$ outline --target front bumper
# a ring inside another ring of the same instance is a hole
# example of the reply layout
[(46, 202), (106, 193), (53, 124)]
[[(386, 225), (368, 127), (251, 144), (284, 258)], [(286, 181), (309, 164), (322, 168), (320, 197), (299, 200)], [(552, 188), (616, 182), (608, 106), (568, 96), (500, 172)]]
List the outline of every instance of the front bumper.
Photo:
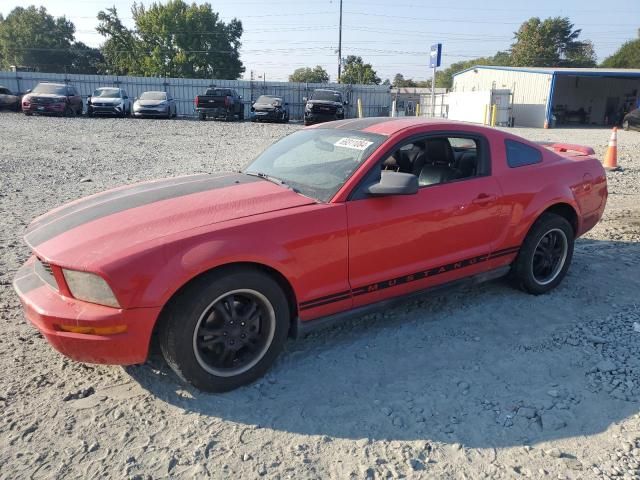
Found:
[[(31, 257), (18, 271), (14, 279), (13, 284), (22, 304), (26, 317), (44, 336), (55, 349), (74, 360), (90, 363), (126, 365), (145, 363), (147, 356), (153, 327), (160, 312), (160, 308), (119, 309), (93, 304), (62, 296), (42, 280), (34, 271), (35, 257)], [(70, 325), (81, 327), (105, 328), (126, 325), (127, 331), (123, 333), (104, 335), (73, 333), (61, 330), (60, 325)]]
[(64, 113), (65, 109), (67, 105), (66, 103), (38, 104), (30, 103), (28, 107), (23, 106), (22, 108), (23, 112), (44, 114), (51, 113), (59, 114)]
[(151, 107), (142, 108), (134, 109), (133, 114), (134, 117), (145, 117), (164, 116), (168, 116), (170, 111), (170, 107), (161, 107), (157, 108)]
[(282, 110), (262, 111), (257, 110), (252, 112), (251, 113), (251, 120), (264, 121), (282, 121), (284, 113)]
[(344, 119), (344, 113), (338, 114), (339, 113), (332, 114), (334, 113), (321, 113), (311, 112), (305, 111), (304, 118), (305, 123), (309, 124), (314, 123), (319, 123), (324, 122)]
[(122, 115), (123, 107), (119, 105), (99, 106), (89, 105), (87, 110), (89, 114), (94, 115)]

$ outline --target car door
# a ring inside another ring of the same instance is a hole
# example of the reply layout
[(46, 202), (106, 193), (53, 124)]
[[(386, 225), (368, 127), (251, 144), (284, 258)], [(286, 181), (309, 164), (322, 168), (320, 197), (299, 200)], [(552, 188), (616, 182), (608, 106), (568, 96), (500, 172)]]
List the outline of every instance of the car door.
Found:
[(83, 109), (83, 104), (82, 97), (78, 93), (75, 87), (71, 86), (67, 86), (67, 93), (69, 101), (76, 113), (82, 113)]
[[(440, 145), (431, 156), (418, 153), (412, 161), (396, 167), (403, 171), (425, 177), (416, 195), (372, 197), (358, 191), (347, 203), (349, 234), (349, 277), (354, 297), (354, 307), (456, 280), (485, 271), (494, 245), (506, 226), (506, 218), (501, 207), (501, 190), (495, 178), (491, 176), (489, 144), (483, 136), (457, 132), (446, 135), (432, 135), (411, 139), (413, 145)], [(453, 139), (473, 143), (475, 148), (469, 148), (468, 160), (475, 154), (475, 170), (463, 175), (454, 164), (463, 158), (463, 149), (457, 153), (451, 144)], [(433, 182), (433, 172), (451, 170), (450, 177)], [(445, 167), (442, 158), (438, 159), (436, 150), (446, 151), (450, 165)], [(374, 169), (369, 176), (380, 176)], [(450, 149), (442, 148), (447, 141)], [(405, 145), (398, 145), (397, 153)], [(366, 187), (367, 179), (359, 188)], [(384, 164), (373, 169), (386, 168)]]

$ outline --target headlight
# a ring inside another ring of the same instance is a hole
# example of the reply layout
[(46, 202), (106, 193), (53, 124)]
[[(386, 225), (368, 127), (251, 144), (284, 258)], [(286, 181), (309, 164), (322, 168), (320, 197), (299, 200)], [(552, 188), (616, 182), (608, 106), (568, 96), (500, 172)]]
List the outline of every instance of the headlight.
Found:
[(62, 269), (67, 285), (74, 298), (85, 301), (102, 305), (119, 308), (120, 306), (112, 290), (103, 278), (96, 274), (86, 272)]
[(305, 110), (310, 111), (312, 110), (312, 105), (311, 103), (307, 103), (305, 107)]

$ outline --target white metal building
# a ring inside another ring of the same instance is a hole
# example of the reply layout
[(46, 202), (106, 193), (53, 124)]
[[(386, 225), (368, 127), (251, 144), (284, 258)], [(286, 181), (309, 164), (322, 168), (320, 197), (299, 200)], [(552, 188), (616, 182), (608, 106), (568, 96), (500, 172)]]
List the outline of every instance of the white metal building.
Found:
[(512, 121), (516, 126), (547, 127), (575, 124), (592, 125), (613, 125), (620, 121), (623, 114), (639, 106), (640, 98), (640, 69), (526, 68), (491, 66), (476, 66), (453, 75), (453, 92), (466, 92), (508, 89), (512, 92)]

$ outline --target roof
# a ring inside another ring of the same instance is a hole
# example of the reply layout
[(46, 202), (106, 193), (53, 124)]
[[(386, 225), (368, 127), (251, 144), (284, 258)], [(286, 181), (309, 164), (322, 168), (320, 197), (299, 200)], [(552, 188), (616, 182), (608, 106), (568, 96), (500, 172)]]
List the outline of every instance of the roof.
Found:
[(499, 66), (479, 65), (461, 71), (454, 74), (454, 77), (461, 74), (469, 71), (478, 69), (499, 70), (541, 74), (554, 75), (583, 76), (610, 77), (636, 77), (640, 78), (640, 69), (591, 68), (573, 68), (551, 67), (515, 67)]

